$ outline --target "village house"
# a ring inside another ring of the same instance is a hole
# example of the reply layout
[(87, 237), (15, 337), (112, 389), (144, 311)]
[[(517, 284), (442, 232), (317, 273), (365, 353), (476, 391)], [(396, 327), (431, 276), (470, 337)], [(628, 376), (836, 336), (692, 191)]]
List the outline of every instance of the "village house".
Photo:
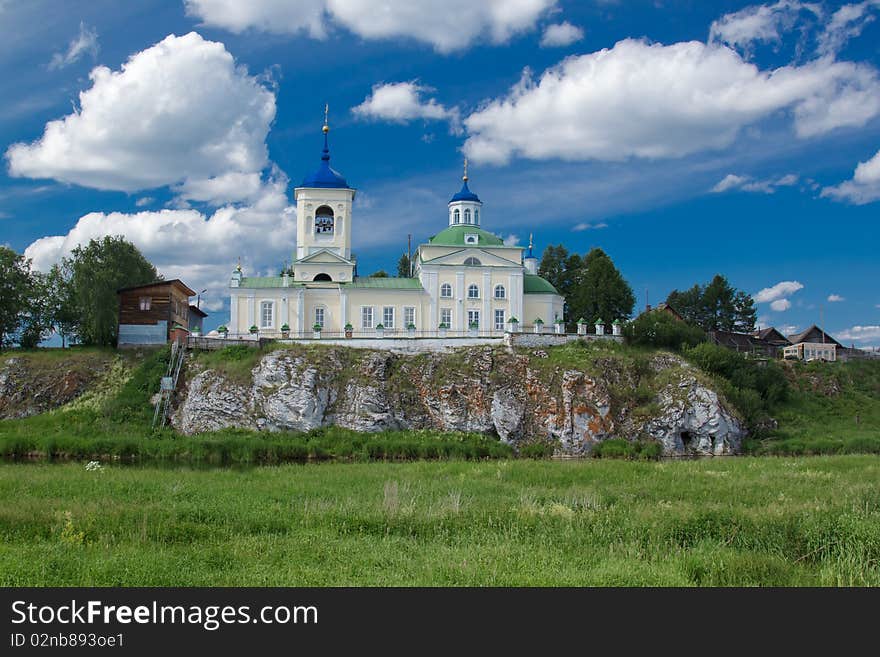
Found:
[(188, 334), (193, 316), (197, 316), (197, 324), (201, 327), (201, 322), (207, 315), (197, 308), (194, 314), (188, 298), (197, 294), (179, 279), (174, 279), (125, 288), (117, 290), (118, 302), (118, 346), (156, 345), (165, 343), (172, 339), (182, 339)]

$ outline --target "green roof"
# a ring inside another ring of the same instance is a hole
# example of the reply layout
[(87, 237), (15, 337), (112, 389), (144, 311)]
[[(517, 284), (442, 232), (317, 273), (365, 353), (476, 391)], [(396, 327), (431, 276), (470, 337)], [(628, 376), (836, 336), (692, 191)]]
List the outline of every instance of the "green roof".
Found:
[(416, 278), (371, 277), (358, 277), (348, 286), (354, 288), (391, 289), (402, 289), (419, 290), (423, 289), (420, 280)]
[[(239, 287), (250, 288), (279, 288), (283, 287), (283, 280), (281, 276), (273, 276), (271, 277), (243, 277), (240, 282)], [(289, 285), (293, 285), (294, 281), (290, 278)]]
[(524, 274), (524, 294), (559, 294), (558, 292), (551, 283), (539, 276), (531, 274)]
[(474, 225), (466, 224), (452, 225), (427, 240), (430, 245), (441, 246), (474, 246), (473, 244), (465, 244), (465, 234), (474, 234), (478, 236), (478, 242), (475, 246), (504, 246), (503, 239)]

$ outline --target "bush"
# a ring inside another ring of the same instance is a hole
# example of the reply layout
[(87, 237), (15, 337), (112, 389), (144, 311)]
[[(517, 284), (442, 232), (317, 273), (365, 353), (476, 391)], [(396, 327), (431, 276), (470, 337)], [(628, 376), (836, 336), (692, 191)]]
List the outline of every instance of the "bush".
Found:
[(671, 349), (680, 351), (686, 348), (695, 346), (705, 341), (706, 337), (702, 330), (677, 319), (665, 311), (656, 310), (644, 313), (625, 325), (622, 332), (629, 344)]
[(522, 458), (528, 458), (539, 459), (548, 458), (552, 456), (554, 452), (554, 448), (552, 444), (543, 442), (532, 442), (521, 446), (519, 449), (519, 456)]
[(662, 453), (662, 446), (658, 442), (651, 440), (640, 440), (634, 442), (619, 438), (615, 438), (600, 442), (594, 446), (591, 455), (595, 458), (605, 458), (635, 460), (658, 460)]

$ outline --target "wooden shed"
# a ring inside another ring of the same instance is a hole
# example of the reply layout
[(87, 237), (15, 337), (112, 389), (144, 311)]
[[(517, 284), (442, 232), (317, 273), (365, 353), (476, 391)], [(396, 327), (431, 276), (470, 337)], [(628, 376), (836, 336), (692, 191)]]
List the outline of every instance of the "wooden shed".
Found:
[(187, 328), (190, 324), (189, 297), (194, 296), (194, 291), (177, 278), (118, 290), (118, 346), (164, 344), (171, 338), (176, 326)]

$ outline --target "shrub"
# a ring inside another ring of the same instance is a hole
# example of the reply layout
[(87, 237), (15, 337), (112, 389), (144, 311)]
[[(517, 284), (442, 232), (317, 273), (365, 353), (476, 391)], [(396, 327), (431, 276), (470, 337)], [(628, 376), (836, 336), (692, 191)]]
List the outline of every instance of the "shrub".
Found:
[(705, 341), (706, 337), (702, 330), (677, 319), (665, 311), (656, 310), (644, 313), (625, 325), (622, 332), (629, 344), (671, 349), (678, 351), (695, 346)]

